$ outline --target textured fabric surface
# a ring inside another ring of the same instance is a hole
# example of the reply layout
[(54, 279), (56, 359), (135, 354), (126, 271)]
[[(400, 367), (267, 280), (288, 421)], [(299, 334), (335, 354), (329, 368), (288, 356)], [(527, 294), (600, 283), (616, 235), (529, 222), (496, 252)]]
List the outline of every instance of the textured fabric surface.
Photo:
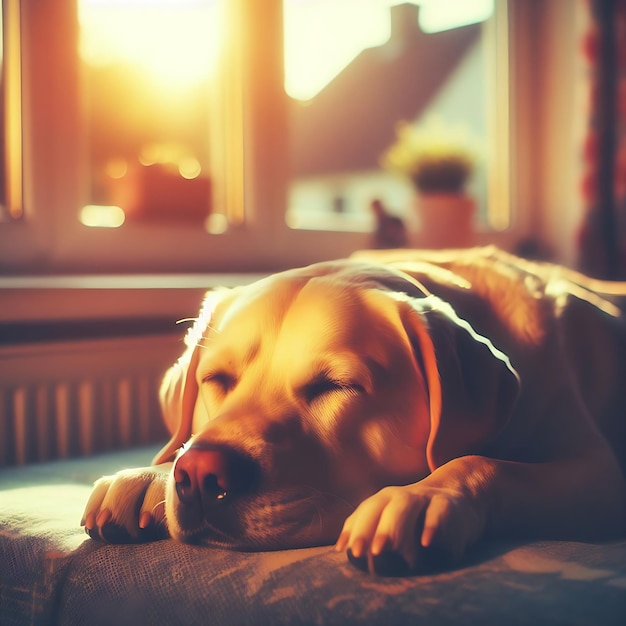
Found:
[(404, 578), (378, 578), (362, 573), (329, 547), (256, 554), (231, 552), (178, 544), (170, 540), (140, 545), (106, 545), (89, 539), (78, 525), (93, 479), (120, 468), (147, 465), (155, 450), (142, 451), (0, 471), (0, 625), (21, 624), (229, 624), (486, 624), (512, 624), (623, 625), (626, 621), (626, 540), (603, 544), (568, 542), (539, 542), (527, 544), (496, 544), (483, 547), (460, 569), (439, 574)]

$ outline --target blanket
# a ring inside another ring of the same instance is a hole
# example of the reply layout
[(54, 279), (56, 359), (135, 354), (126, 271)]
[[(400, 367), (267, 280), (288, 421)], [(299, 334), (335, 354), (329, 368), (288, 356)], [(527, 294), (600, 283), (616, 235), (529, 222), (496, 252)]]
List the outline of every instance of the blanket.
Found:
[(556, 541), (520, 543), (501, 542), (482, 545), (457, 569), (407, 578), (375, 578), (353, 567), (343, 554), (337, 554), (331, 546), (274, 552), (244, 553), (176, 543), (170, 540), (134, 545), (110, 545), (91, 540), (78, 524), (94, 479), (122, 468), (149, 464), (157, 449), (146, 448), (101, 456), (0, 470), (0, 624), (7, 626), (26, 624), (85, 625), (114, 624), (188, 625), (197, 624), (242, 625), (251, 624), (426, 624), (430, 625), (501, 624), (625, 625), (626, 621), (626, 539), (603, 544)]

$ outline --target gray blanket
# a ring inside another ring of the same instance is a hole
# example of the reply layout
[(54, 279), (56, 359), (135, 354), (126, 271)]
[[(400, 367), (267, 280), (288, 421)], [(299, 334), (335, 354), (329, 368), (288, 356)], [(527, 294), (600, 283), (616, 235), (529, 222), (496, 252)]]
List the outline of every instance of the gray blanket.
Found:
[(330, 547), (267, 553), (238, 553), (178, 544), (170, 540), (140, 545), (107, 545), (89, 539), (78, 525), (92, 482), (96, 477), (122, 468), (148, 464), (155, 451), (145, 449), (99, 457), (0, 470), (0, 625), (20, 624), (150, 624), (154, 625), (217, 624), (224, 626), (243, 624), (451, 624), (503, 624), (626, 625), (626, 540), (602, 544), (570, 542), (539, 542), (523, 544), (488, 544), (477, 550), (459, 570), (407, 578), (375, 578), (358, 571)]

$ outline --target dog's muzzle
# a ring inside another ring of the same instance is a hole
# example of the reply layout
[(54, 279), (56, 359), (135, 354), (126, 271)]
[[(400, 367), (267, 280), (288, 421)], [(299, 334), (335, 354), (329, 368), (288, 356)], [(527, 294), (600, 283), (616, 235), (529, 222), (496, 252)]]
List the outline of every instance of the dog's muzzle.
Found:
[(344, 520), (352, 509), (345, 499), (334, 494), (326, 485), (326, 466), (321, 457), (315, 457), (315, 463), (301, 454), (306, 463), (297, 464), (289, 448), (286, 459), (272, 446), (243, 451), (230, 443), (195, 440), (180, 452), (170, 475), (166, 497), (166, 517), (171, 536), (181, 542), (240, 550), (281, 549), (317, 545), (334, 541)]

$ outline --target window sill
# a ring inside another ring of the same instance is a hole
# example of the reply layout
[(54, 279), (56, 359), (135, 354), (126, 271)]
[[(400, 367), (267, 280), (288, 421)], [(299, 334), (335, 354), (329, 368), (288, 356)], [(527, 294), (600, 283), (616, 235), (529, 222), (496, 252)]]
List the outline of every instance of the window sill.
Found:
[(71, 323), (91, 325), (94, 329), (99, 323), (115, 321), (122, 329), (124, 323), (135, 326), (143, 320), (150, 320), (156, 330), (169, 320), (173, 323), (178, 319), (196, 316), (205, 292), (212, 287), (223, 286), (230, 287), (248, 283), (260, 278), (261, 274), (182, 274), (178, 275), (78, 276), (42, 276), (0, 277), (0, 324), (7, 329), (12, 325), (16, 331), (27, 332), (29, 324), (41, 325), (47, 323), (60, 329), (65, 327), (64, 336)]

